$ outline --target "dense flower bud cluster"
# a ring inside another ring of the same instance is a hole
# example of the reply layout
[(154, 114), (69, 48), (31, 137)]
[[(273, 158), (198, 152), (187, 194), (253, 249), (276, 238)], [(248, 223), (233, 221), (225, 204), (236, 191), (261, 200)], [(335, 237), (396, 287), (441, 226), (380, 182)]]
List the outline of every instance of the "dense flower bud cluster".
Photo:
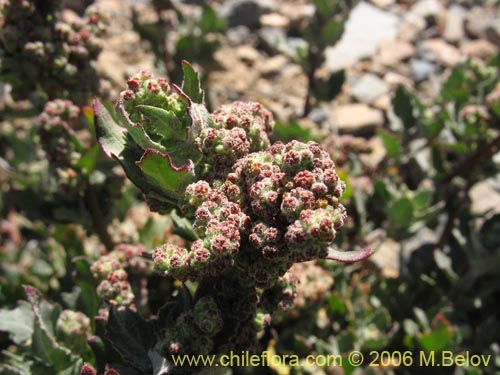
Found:
[(56, 325), (56, 335), (60, 341), (64, 342), (65, 346), (69, 347), (74, 350), (78, 350), (86, 345), (86, 341), (90, 333), (91, 328), (90, 319), (84, 314), (80, 312), (71, 310), (63, 310), (59, 316)]
[(204, 277), (218, 275), (233, 264), (235, 255), (239, 252), (241, 237), (240, 233), (249, 225), (249, 218), (241, 210), (239, 205), (228, 200), (224, 193), (210, 187), (206, 181), (199, 181), (187, 187), (185, 197), (185, 212), (194, 216), (194, 222), (193, 227), (200, 239), (193, 242), (189, 250), (168, 244), (157, 247), (152, 254), (156, 269), (161, 272), (182, 280), (189, 278), (194, 279), (200, 279)]
[[(140, 122), (148, 134), (154, 140), (162, 144), (163, 138), (171, 135), (177, 131), (185, 128), (187, 124), (186, 110), (187, 104), (186, 99), (180, 96), (167, 81), (165, 77), (156, 77), (149, 71), (143, 70), (138, 74), (128, 79), (127, 84), (128, 89), (122, 92), (120, 96), (123, 103), (123, 108), (128, 116), (128, 120), (135, 123)], [(169, 111), (172, 115), (172, 122), (168, 128), (161, 128), (153, 126), (145, 119), (138, 105), (155, 107)]]
[(200, 354), (207, 354), (211, 352), (214, 346), (214, 342), (213, 338), (223, 329), (224, 323), (222, 314), (214, 299), (210, 296), (204, 296), (197, 301), (192, 309), (181, 314), (177, 319), (173, 327), (168, 330), (166, 338), (167, 347), (166, 351), (171, 354), (189, 354), (193, 353)]
[(63, 165), (72, 165), (79, 160), (81, 150), (78, 150), (74, 140), (76, 136), (74, 131), (72, 125), (78, 118), (80, 111), (79, 107), (75, 106), (71, 101), (67, 100), (56, 99), (46, 103), (43, 112), (39, 115), (40, 127), (39, 134), (42, 147), (46, 153), (48, 160)]
[(132, 245), (122, 244), (116, 246), (113, 251), (100, 257), (91, 267), (91, 271), (94, 277), (100, 282), (97, 288), (98, 295), (106, 301), (109, 305), (122, 307), (126, 306), (134, 308), (134, 301), (135, 297), (129, 281), (129, 273), (136, 273), (142, 274), (147, 273), (150, 267), (146, 261), (141, 256), (145, 249), (142, 245)]
[(254, 223), (248, 238), (251, 246), (239, 260), (240, 265), (247, 270), (258, 286), (268, 287), (295, 262), (324, 258), (327, 254), (327, 249), (346, 220), (345, 208), (338, 202), (345, 189), (345, 185), (337, 176), (334, 163), (329, 156), (317, 143), (311, 142), (306, 144), (293, 141), (287, 144), (276, 143), (265, 151), (250, 154), (237, 162), (228, 177), (229, 181), (237, 185), (244, 194), (241, 200), (245, 204), (247, 213)]
[(30, 0), (16, 0), (12, 1), (0, 0), (1, 24), (1, 33), (0, 44), (1, 52), (0, 77), (13, 85), (12, 95), (17, 99), (33, 98), (34, 93), (41, 94), (45, 98), (66, 97), (81, 103), (88, 99), (89, 94), (96, 91), (98, 82), (97, 76), (91, 62), (96, 59), (102, 48), (100, 38), (104, 31), (102, 17), (94, 7), (89, 7), (83, 19), (76, 17), (69, 23), (58, 18), (57, 14), (59, 1), (42, 2)]
[(219, 165), (232, 166), (236, 160), (251, 152), (259, 151), (264, 149), (270, 145), (268, 134), (272, 131), (274, 124), (271, 112), (265, 109), (261, 104), (253, 102), (237, 102), (230, 104), (220, 106), (210, 115), (214, 122), (212, 127), (208, 127), (202, 130), (200, 134), (195, 141), (196, 145), (202, 153), (213, 161), (216, 167)]

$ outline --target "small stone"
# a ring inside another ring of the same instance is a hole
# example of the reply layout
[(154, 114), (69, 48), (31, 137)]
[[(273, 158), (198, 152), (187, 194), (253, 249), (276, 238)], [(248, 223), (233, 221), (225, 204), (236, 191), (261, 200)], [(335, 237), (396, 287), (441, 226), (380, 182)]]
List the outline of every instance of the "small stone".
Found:
[(413, 79), (418, 83), (427, 80), (430, 75), (434, 73), (436, 69), (436, 65), (430, 62), (424, 60), (412, 59), (410, 62), (410, 68)]
[(250, 35), (250, 31), (248, 27), (242, 25), (231, 28), (229, 28), (226, 32), (226, 37), (228, 41), (228, 43), (232, 46), (238, 46), (244, 44), (248, 39)]
[(486, 39), (492, 43), (497, 46), (500, 45), (500, 19), (498, 18), (491, 22), (485, 31), (485, 35)]
[[(434, 38), (423, 41), (419, 47), (419, 54), (429, 56), (429, 52), (434, 56), (438, 62), (444, 65), (451, 67), (456, 65), (461, 59), (461, 54), (457, 48), (447, 43), (441, 39)], [(431, 60), (428, 57), (427, 60)]]
[(262, 64), (258, 64), (257, 68), (263, 76), (267, 76), (276, 74), (280, 72), (285, 66), (289, 61), (287, 57), (283, 55), (277, 55), (263, 61)]
[(477, 215), (481, 215), (487, 213), (491, 214), (496, 213), (500, 213), (500, 192), (497, 188), (498, 182), (493, 179), (487, 179), (477, 183), (470, 188), (469, 194), (471, 201), (471, 213)]
[(404, 41), (413, 42), (417, 40), (421, 34), (423, 30), (425, 30), (426, 26), (426, 22), (424, 18), (416, 14), (407, 13), (403, 16), (403, 20), (398, 30), (398, 38)]
[(387, 93), (387, 94), (382, 95), (375, 99), (372, 103), (372, 105), (376, 108), (386, 111), (390, 109), (391, 105), (391, 95)]
[(401, 245), (396, 241), (390, 238), (387, 238), (380, 244), (376, 247), (374, 254), (370, 256), (369, 261), (375, 264), (380, 270), (383, 276), (389, 278), (396, 278), (399, 276), (400, 268), (400, 259)]
[(376, 99), (388, 91), (387, 87), (384, 81), (377, 76), (373, 74), (365, 74), (358, 80), (354, 83), (351, 89), (351, 94), (359, 101), (368, 104), (372, 103)]
[(482, 39), (469, 41), (463, 44), (461, 48), (461, 52), (465, 55), (469, 57), (473, 57), (478, 58), (483, 60), (487, 60), (493, 57), (497, 54), (499, 50), (498, 46), (495, 45), (486, 40)]
[(276, 13), (268, 13), (270, 14), (265, 14), (260, 17), (260, 22), (261, 26), (266, 27), (274, 27), (287, 28), (289, 25), (290, 21), (285, 17), (280, 14)]
[(395, 2), (395, 0), (370, 0), (371, 3), (376, 6), (380, 8), (386, 8), (394, 4)]
[(388, 71), (384, 77), (384, 81), (388, 84), (391, 89), (395, 89), (399, 86), (404, 86), (407, 90), (412, 90), (413, 86), (413, 82), (410, 78), (400, 74), (394, 72)]
[(410, 12), (411, 14), (419, 16), (425, 19), (437, 19), (446, 11), (441, 1), (437, 0), (420, 0), (411, 7)]
[(285, 30), (281, 28), (269, 27), (264, 27), (259, 30), (257, 34), (260, 42), (266, 51), (272, 54), (276, 54), (281, 52), (283, 47), (285, 47), (287, 43), (287, 38)]
[(465, 29), (468, 34), (473, 37), (477, 38), (481, 38), (485, 36), (485, 31), (488, 26), (493, 20), (494, 16), (491, 12), (484, 8), (479, 6), (475, 6), (468, 11), (465, 22)]
[(399, 40), (395, 41), (385, 41), (385, 40), (380, 43), (379, 48), (379, 52), (378, 56), (381, 63), (388, 66), (393, 66), (402, 61), (414, 56), (415, 52), (415, 48), (411, 43)]
[(333, 124), (336, 126), (340, 133), (356, 134), (360, 134), (372, 132), (378, 127), (383, 124), (384, 120), (382, 111), (372, 108), (365, 104), (361, 103), (357, 103), (355, 104), (345, 104), (332, 109), (331, 114)]
[(370, 154), (361, 154), (360, 159), (363, 164), (371, 170), (376, 170), (380, 164), (386, 157), (387, 151), (380, 137), (376, 136), (370, 138), (368, 142), (371, 150)]
[(323, 107), (317, 107), (312, 109), (310, 113), (308, 114), (307, 118), (314, 123), (319, 124), (321, 124), (327, 120), (329, 116), (329, 111), (327, 108)]
[(464, 37), (464, 22), (466, 17), (467, 11), (462, 7), (458, 5), (451, 5), (447, 13), (445, 29), (443, 35), (443, 36), (448, 42), (455, 43), (463, 39)]
[(252, 46), (248, 45), (244, 45), (239, 47), (236, 49), (236, 54), (240, 59), (244, 61), (252, 64), (252, 66), (255, 61), (260, 61), (262, 58), (261, 54), (254, 48)]

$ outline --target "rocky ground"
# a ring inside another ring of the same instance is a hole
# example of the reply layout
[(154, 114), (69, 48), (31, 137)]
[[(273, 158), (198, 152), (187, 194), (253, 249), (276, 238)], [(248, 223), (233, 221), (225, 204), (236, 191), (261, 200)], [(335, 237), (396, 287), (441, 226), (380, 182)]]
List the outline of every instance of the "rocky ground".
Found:
[[(219, 15), (227, 19), (230, 24), (214, 57), (218, 66), (207, 74), (210, 102), (213, 107), (232, 100), (250, 100), (259, 101), (272, 110), (277, 120), (283, 123), (296, 119), (333, 133), (350, 134), (368, 139), (373, 153), (367, 157), (374, 169), (383, 158), (385, 150), (375, 133), (376, 128), (391, 127), (391, 99), (397, 87), (402, 85), (425, 100), (436, 96), (441, 83), (448, 76), (451, 67), (468, 58), (474, 58), (486, 61), (500, 51), (500, 6), (498, 1), (378, 0), (359, 2), (350, 15), (341, 41), (325, 51), (325, 62), (317, 74), (324, 76), (344, 69), (346, 78), (340, 93), (333, 101), (318, 103), (305, 119), (301, 117), (307, 89), (307, 79), (303, 71), (286, 52), (304, 42), (289, 32), (315, 11), (307, 1), (224, 0), (212, 3)], [(107, 78), (113, 87), (121, 89), (125, 78), (141, 69), (155, 70), (154, 56), (149, 45), (134, 31), (130, 20), (133, 7), (144, 20), (154, 21), (158, 15), (147, 1), (96, 0), (97, 4), (111, 20), (105, 48), (98, 62), (101, 75)], [(398, 250), (415, 248), (427, 241), (434, 242), (436, 234), (428, 230), (404, 244), (390, 240), (384, 241), (374, 259), (385, 262), (387, 276), (397, 276), (399, 264)], [(471, 192), (472, 212), (500, 211), (500, 182), (491, 178), (474, 186)], [(416, 156), (422, 169), (430, 168), (430, 152), (424, 149)]]

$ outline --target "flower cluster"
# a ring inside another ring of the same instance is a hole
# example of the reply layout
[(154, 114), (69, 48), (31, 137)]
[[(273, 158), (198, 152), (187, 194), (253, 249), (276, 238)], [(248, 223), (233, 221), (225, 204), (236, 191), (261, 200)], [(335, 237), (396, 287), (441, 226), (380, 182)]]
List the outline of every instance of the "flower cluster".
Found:
[(100, 282), (97, 288), (98, 295), (105, 300), (105, 302), (112, 306), (135, 308), (134, 302), (135, 296), (129, 281), (129, 277), (131, 273), (145, 274), (149, 271), (148, 263), (141, 256), (145, 250), (144, 246), (140, 245), (132, 245), (122, 244), (116, 246), (114, 250), (107, 254), (100, 257), (91, 267), (91, 271), (94, 277)]
[(80, 312), (71, 310), (63, 310), (59, 316), (56, 325), (56, 334), (59, 340), (65, 343), (65, 345), (76, 351), (78, 351), (85, 347), (86, 341), (90, 334), (90, 326), (91, 328), (90, 320), (86, 315)]
[(12, 93), (15, 99), (33, 98), (33, 94), (41, 94), (43, 100), (64, 96), (80, 103), (88, 99), (89, 94), (97, 89), (98, 80), (91, 61), (96, 60), (102, 48), (100, 37), (105, 30), (102, 17), (95, 7), (89, 7), (83, 19), (77, 17), (66, 23), (57, 16), (57, 7), (59, 2), (41, 2), (30, 0), (17, 0), (13, 1), (1, 0), (0, 5), (1, 40), (0, 44), (2, 52), (0, 74), (3, 80), (13, 85)]
[(211, 352), (214, 346), (214, 338), (223, 328), (224, 323), (222, 314), (214, 299), (210, 296), (206, 296), (199, 299), (191, 310), (183, 313), (178, 317), (173, 327), (169, 329), (166, 336), (167, 350), (170, 354), (188, 353), (207, 354)]
[(46, 153), (48, 160), (63, 165), (73, 165), (81, 156), (75, 141), (76, 135), (73, 129), (73, 125), (78, 118), (81, 110), (69, 100), (56, 99), (46, 103), (43, 112), (39, 115), (40, 127), (39, 134), (42, 147)]
[(287, 144), (276, 143), (264, 151), (250, 154), (236, 163), (232, 172), (228, 176), (228, 180), (237, 185), (244, 194), (240, 201), (246, 205), (246, 211), (251, 218), (253, 224), (248, 238), (251, 245), (240, 259), (241, 266), (247, 270), (258, 286), (265, 287), (271, 286), (293, 263), (326, 257), (327, 249), (346, 220), (345, 208), (338, 202), (345, 189), (345, 185), (337, 176), (334, 163), (326, 152), (315, 142), (302, 143), (297, 141), (293, 141)]
[(238, 204), (230, 201), (223, 192), (212, 188), (206, 181), (199, 181), (188, 186), (186, 190), (184, 209), (187, 215), (191, 213), (194, 217), (193, 227), (200, 239), (193, 242), (189, 250), (173, 245), (165, 244), (156, 248), (152, 254), (156, 269), (161, 272), (182, 280), (189, 278), (194, 279), (200, 279), (207, 276), (213, 276), (221, 274), (224, 270), (233, 265), (235, 256), (239, 251), (241, 239), (240, 233), (248, 227), (249, 219), (242, 211)]
[(271, 112), (265, 109), (261, 104), (253, 102), (240, 102), (238, 101), (231, 104), (219, 106), (211, 115), (213, 121), (212, 125), (201, 130), (199, 135), (195, 140), (195, 144), (202, 153), (211, 160), (213, 169), (212, 173), (218, 178), (222, 177), (224, 170), (227, 174), (227, 167), (231, 167), (238, 159), (245, 156), (250, 152), (260, 151), (271, 145), (267, 134), (272, 131), (274, 124)]

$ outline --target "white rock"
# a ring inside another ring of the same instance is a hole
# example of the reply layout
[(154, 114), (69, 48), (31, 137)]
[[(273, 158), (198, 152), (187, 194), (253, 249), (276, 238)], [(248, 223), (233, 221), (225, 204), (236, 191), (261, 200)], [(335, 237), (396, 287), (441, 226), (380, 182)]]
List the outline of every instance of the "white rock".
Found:
[(467, 13), (467, 11), (462, 7), (458, 5), (451, 5), (447, 13), (445, 29), (443, 35), (444, 38), (449, 42), (456, 43), (464, 38), (464, 23)]
[(326, 56), (326, 60), (325, 65), (330, 71), (334, 72), (350, 66), (361, 59), (374, 56), (377, 50), (377, 45), (384, 39), (395, 40), (399, 18), (391, 13), (383, 11), (376, 7), (364, 2), (362, 2), (353, 9), (345, 26), (345, 30), (341, 39), (335, 46), (327, 48), (325, 52)]

